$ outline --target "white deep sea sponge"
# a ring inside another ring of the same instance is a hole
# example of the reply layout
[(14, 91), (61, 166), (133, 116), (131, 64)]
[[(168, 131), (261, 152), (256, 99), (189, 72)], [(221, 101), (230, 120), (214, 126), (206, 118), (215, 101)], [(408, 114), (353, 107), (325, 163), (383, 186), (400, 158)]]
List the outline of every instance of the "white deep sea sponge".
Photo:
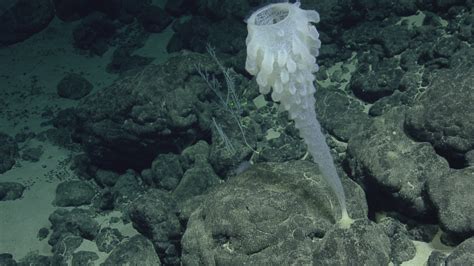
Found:
[(310, 152), (326, 180), (337, 196), (341, 210), (340, 224), (347, 227), (352, 221), (347, 212), (344, 191), (328, 146), (316, 116), (314, 94), (315, 90), (313, 73), (319, 70), (316, 61), (321, 45), (318, 32), (313, 24), (319, 22), (319, 14), (313, 10), (301, 10), (299, 2), (293, 3), (274, 3), (263, 7), (254, 12), (247, 20), (248, 35), (246, 40), (247, 50), (246, 71), (255, 76), (261, 93), (266, 94), (271, 91), (273, 101), (280, 102), (289, 115), (295, 122), (295, 126), (299, 129), (300, 135), (305, 141)]

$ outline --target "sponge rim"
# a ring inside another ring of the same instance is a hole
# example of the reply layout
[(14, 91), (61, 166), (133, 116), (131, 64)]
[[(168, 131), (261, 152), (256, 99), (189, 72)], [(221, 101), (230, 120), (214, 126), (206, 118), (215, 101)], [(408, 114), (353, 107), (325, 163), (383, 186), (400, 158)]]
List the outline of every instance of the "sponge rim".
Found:
[[(245, 20), (246, 23), (251, 25), (255, 27), (274, 27), (284, 23), (286, 21), (293, 15), (294, 11), (293, 5), (294, 6), (299, 7), (301, 2), (297, 2), (292, 4), (290, 3), (275, 3), (266, 5), (260, 8), (253, 12), (251, 16)], [(281, 20), (276, 23), (270, 24), (256, 24), (255, 21), (256, 17), (261, 13), (271, 8), (280, 8), (288, 11), (285, 18)]]

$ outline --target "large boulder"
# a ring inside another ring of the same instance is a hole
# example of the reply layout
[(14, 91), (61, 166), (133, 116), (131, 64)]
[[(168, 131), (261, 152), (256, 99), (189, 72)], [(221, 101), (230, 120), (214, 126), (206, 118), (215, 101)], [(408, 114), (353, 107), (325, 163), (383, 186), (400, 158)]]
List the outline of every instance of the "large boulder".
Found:
[(158, 256), (155, 252), (153, 246), (149, 240), (144, 237), (140, 235), (135, 235), (126, 241), (122, 243), (115, 249), (111, 252), (109, 256), (102, 265), (106, 266), (119, 265), (153, 265), (160, 266), (161, 264), (160, 260)]
[(430, 217), (434, 211), (430, 202), (426, 195), (426, 182), (430, 179), (443, 179), (447, 173), (449, 168), (447, 163), (442, 157), (438, 156), (432, 146), (427, 143), (417, 143), (406, 135), (403, 126), (406, 110), (405, 108), (394, 108), (381, 116), (374, 119), (372, 124), (363, 131), (351, 138), (348, 144), (346, 161), (354, 178), (360, 183), (365, 185), (368, 192), (368, 199), (375, 209), (394, 209), (406, 215), (421, 218)]
[(55, 12), (53, 3), (49, 0), (18, 0), (14, 1), (10, 0), (7, 4), (0, 5), (0, 46), (13, 44), (24, 40), (36, 33), (42, 30), (47, 26), (54, 16)]
[[(434, 78), (426, 92), (422, 94), (418, 102), (410, 111), (407, 115), (405, 122), (405, 127), (409, 135), (417, 140), (431, 143), (436, 149), (441, 154), (449, 161), (451, 165), (457, 168), (463, 167), (467, 164), (466, 154), (474, 149), (474, 104), (474, 69), (469, 61), (468, 63), (463, 63), (450, 69), (437, 71), (433, 74)], [(465, 57), (474, 59), (474, 55)]]
[[(387, 264), (390, 249), (388, 238), (379, 227), (363, 219), (349, 231), (351, 240), (347, 243), (347, 231), (338, 229), (335, 223), (339, 214), (339, 208), (334, 194), (319, 172), (316, 164), (303, 161), (292, 161), (284, 163), (264, 163), (256, 165), (239, 175), (232, 177), (225, 183), (210, 192), (202, 204), (191, 216), (187, 224), (187, 229), (182, 239), (183, 257), (183, 265), (208, 265), (214, 263), (225, 265), (231, 264), (240, 265), (282, 265), (293, 264), (310, 265), (316, 252), (315, 265), (323, 265), (325, 261), (337, 261), (341, 265), (349, 263), (346, 258), (352, 258), (352, 254), (359, 254), (353, 263), (360, 264), (382, 265)], [(349, 180), (344, 178), (343, 182), (347, 196), (350, 214), (354, 218), (361, 218), (367, 216), (367, 208), (362, 190)], [(342, 255), (331, 259), (334, 252)], [(371, 257), (366, 251), (371, 246)], [(350, 255), (344, 258), (343, 254)]]
[(83, 99), (76, 113), (82, 122), (75, 127), (75, 135), (82, 143), (90, 158), (95, 164), (104, 168), (116, 170), (135, 169), (140, 171), (151, 166), (151, 162), (161, 153), (178, 153), (184, 148), (203, 137), (210, 124), (209, 109), (204, 103), (212, 96), (212, 92), (208, 90), (204, 82), (195, 69), (195, 64), (199, 63), (212, 74), (217, 71), (217, 66), (212, 64), (209, 58), (203, 55), (190, 53), (171, 58), (162, 65), (151, 65), (134, 75), (129, 75)]

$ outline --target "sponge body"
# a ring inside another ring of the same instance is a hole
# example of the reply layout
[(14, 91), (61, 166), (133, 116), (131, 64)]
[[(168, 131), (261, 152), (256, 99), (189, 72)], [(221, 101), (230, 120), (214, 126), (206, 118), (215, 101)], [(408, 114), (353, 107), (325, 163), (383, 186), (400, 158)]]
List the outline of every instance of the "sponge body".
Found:
[(319, 22), (319, 14), (312, 10), (303, 10), (299, 8), (300, 2), (292, 4), (286, 3), (270, 4), (254, 12), (247, 20), (248, 25), (246, 70), (253, 75), (257, 75), (257, 81), (261, 93), (268, 94), (273, 87), (272, 96), (273, 101), (281, 101), (287, 111), (293, 104), (306, 104), (301, 100), (306, 96), (311, 95), (316, 91), (313, 85), (314, 77), (312, 73), (318, 70), (315, 57), (318, 55), (320, 46), (319, 35), (315, 27), (310, 22)]
[(316, 60), (321, 44), (317, 30), (311, 23), (319, 23), (319, 15), (316, 11), (300, 9), (300, 2), (293, 3), (280, 3), (268, 5), (254, 12), (247, 20), (248, 35), (246, 40), (247, 50), (246, 70), (256, 77), (260, 92), (264, 94), (271, 93), (273, 101), (280, 102), (293, 120), (314, 159), (328, 183), (337, 196), (341, 210), (341, 221), (350, 221), (346, 208), (344, 191), (329, 149), (316, 116), (314, 95), (315, 91), (314, 82), (315, 78), (313, 73), (319, 70)]

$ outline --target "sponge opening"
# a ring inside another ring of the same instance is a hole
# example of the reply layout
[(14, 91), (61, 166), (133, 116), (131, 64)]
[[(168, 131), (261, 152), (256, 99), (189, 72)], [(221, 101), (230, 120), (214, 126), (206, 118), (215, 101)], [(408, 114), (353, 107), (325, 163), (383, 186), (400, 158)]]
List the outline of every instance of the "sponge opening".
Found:
[(284, 20), (288, 17), (289, 13), (289, 9), (285, 6), (279, 5), (271, 5), (266, 8), (264, 8), (261, 10), (255, 15), (254, 24), (258, 26), (273, 25), (274, 25)]

